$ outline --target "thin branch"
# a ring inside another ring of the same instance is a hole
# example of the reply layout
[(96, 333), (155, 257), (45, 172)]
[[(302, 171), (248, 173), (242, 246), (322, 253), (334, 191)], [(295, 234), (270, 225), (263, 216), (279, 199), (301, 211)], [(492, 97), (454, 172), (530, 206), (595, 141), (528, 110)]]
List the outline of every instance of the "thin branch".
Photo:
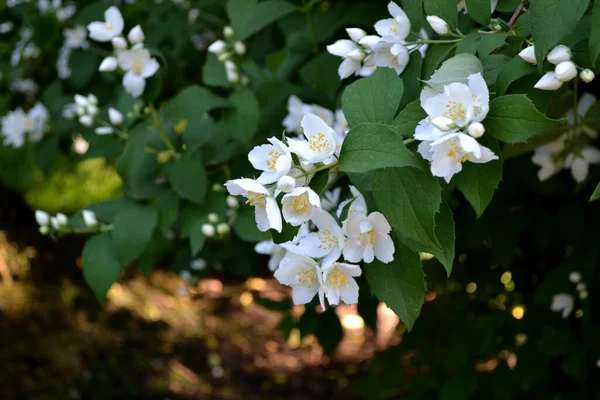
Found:
[(519, 6), (517, 8), (507, 24), (509, 28), (512, 28), (513, 25), (522, 12), (525, 6), (527, 5), (528, 1), (529, 0), (523, 0)]

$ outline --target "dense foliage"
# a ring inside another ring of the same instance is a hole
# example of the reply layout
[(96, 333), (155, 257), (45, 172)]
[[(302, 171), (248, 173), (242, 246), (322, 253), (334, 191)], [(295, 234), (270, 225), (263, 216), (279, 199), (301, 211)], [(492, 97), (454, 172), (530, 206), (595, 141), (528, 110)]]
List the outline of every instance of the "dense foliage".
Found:
[(263, 277), (270, 269), (282, 284), (290, 286), (293, 303), (307, 305), (300, 319), (292, 318), (292, 301), (264, 301), (264, 306), (281, 311), (284, 335), (298, 327), (302, 335), (315, 334), (327, 352), (334, 352), (342, 332), (332, 307), (341, 302), (357, 305), (366, 324), (376, 330), (376, 307), (381, 300), (395, 312), (409, 331), (399, 346), (375, 359), (370, 378), (353, 383), (357, 394), (370, 398), (389, 398), (406, 394), (418, 398), (593, 398), (600, 366), (599, 325), (593, 306), (599, 259), (598, 235), (600, 151), (596, 146), (599, 124), (595, 75), (600, 57), (600, 5), (590, 0), (442, 0), (366, 1), (234, 0), (89, 2), (11, 1), (0, 7), (2, 145), (0, 149), (0, 180), (25, 195), (62, 172), (90, 159), (102, 159), (116, 170), (123, 185), (120, 196), (88, 205), (71, 216), (36, 211), (40, 232), (65, 241), (72, 234), (90, 235), (82, 252), (83, 274), (100, 303), (125, 268), (145, 273), (164, 263), (190, 281), (215, 273)]

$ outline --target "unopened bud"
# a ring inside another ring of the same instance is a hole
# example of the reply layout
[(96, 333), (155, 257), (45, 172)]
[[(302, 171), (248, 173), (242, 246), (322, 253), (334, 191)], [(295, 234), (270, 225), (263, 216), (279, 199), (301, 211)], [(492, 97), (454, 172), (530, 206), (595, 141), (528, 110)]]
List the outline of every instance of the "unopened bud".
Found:
[(140, 25), (137, 25), (133, 28), (132, 28), (128, 34), (128, 38), (129, 42), (133, 44), (137, 44), (142, 42), (145, 40), (145, 36), (143, 31)]
[(587, 291), (581, 291), (583, 292), (579, 292), (579, 296), (581, 300), (584, 300), (588, 298), (589, 294)]
[(56, 218), (57, 222), (59, 226), (66, 226), (68, 223), (68, 219), (66, 215), (61, 213), (57, 213)]
[(363, 29), (357, 28), (346, 28), (346, 31), (351, 40), (358, 43), (361, 39), (365, 37), (367, 34)]
[(476, 139), (482, 137), (485, 132), (485, 128), (481, 123), (477, 122), (475, 122), (470, 125), (467, 130), (468, 134), (472, 137)]
[(123, 119), (123, 114), (119, 111), (111, 107), (108, 110), (109, 119), (112, 125), (119, 125), (123, 123), (124, 117)]
[(79, 122), (83, 125), (87, 127), (88, 127), (92, 126), (93, 122), (93, 120), (91, 116), (89, 115), (83, 115), (79, 117)]
[(220, 236), (225, 236), (229, 234), (230, 232), (230, 228), (229, 224), (225, 223), (221, 223), (217, 225), (217, 232), (219, 235)]
[(50, 219), (49, 214), (43, 211), (39, 210), (38, 210), (36, 211), (35, 212), (35, 218), (38, 225), (43, 226), (47, 226), (49, 223)]
[(579, 282), (576, 287), (576, 289), (578, 292), (582, 292), (587, 290), (587, 285), (585, 283), (581, 282)]
[(219, 54), (218, 57), (217, 57), (219, 61), (224, 63), (225, 62), (229, 61), (232, 55), (232, 53), (230, 52), (226, 52)]
[(201, 229), (203, 235), (210, 238), (214, 237), (215, 233), (215, 228), (213, 225), (209, 224), (203, 224)]
[(581, 280), (581, 275), (578, 271), (574, 271), (569, 274), (569, 281), (573, 283), (579, 283)]
[(290, 176), (283, 176), (278, 180), (277, 184), (277, 188), (283, 192), (288, 193), (294, 190), (296, 186), (296, 182), (294, 178)]
[(435, 127), (444, 132), (452, 129), (456, 127), (456, 125), (452, 119), (445, 117), (441, 116), (443, 117), (437, 117), (432, 120), (432, 123)]
[(564, 61), (557, 65), (555, 69), (556, 78), (562, 82), (566, 82), (571, 80), (577, 76), (577, 68), (575, 64), (571, 61)]
[(104, 58), (99, 67), (99, 71), (106, 72), (111, 72), (116, 70), (118, 65), (117, 59), (113, 56), (109, 56), (109, 57)]
[(39, 231), (42, 235), (47, 235), (49, 233), (49, 229), (48, 226), (44, 225), (45, 226), (40, 226)]
[(82, 215), (84, 222), (87, 227), (94, 227), (98, 225), (98, 223), (96, 215), (93, 211), (87, 210), (82, 210)]
[(565, 61), (569, 61), (571, 59), (572, 55), (571, 51), (569, 47), (562, 45), (560, 45), (553, 48), (547, 56), (547, 60), (551, 63), (557, 65)]
[(433, 30), (440, 35), (447, 35), (450, 31), (448, 24), (442, 19), (437, 16), (427, 16), (426, 18), (428, 23), (429, 23)]
[(581, 80), (587, 83), (589, 83), (594, 80), (595, 76), (594, 72), (592, 70), (588, 69), (585, 69), (581, 71), (579, 77), (580, 75)]
[(229, 39), (233, 37), (234, 36), (234, 32), (232, 28), (230, 26), (226, 26), (223, 31), (224, 36)]
[(557, 90), (562, 86), (563, 82), (557, 79), (555, 72), (547, 72), (534, 86), (534, 88), (542, 90)]
[(74, 98), (76, 105), (85, 107), (86, 106), (88, 105), (88, 97), (78, 94), (76, 94), (75, 93)]
[(361, 49), (354, 49), (347, 54), (347, 57), (359, 62), (363, 61), (366, 57), (366, 52)]
[(245, 54), (247, 50), (245, 45), (243, 42), (239, 41), (236, 41), (234, 45), (234, 51), (239, 55), (243, 55)]
[(114, 49), (117, 50), (123, 50), (127, 48), (127, 44), (126, 40), (122, 37), (119, 36), (117, 37), (112, 38), (111, 42)]
[(97, 106), (92, 104), (91, 104), (87, 106), (87, 110), (88, 114), (94, 117), (98, 114), (99, 110)]
[(226, 47), (226, 43), (222, 40), (218, 40), (214, 42), (206, 49), (210, 52), (217, 55), (222, 54)]
[(219, 216), (215, 213), (211, 213), (208, 215), (208, 219), (210, 223), (215, 224), (219, 222), (220, 220)]
[(536, 64), (537, 63), (535, 53), (535, 49), (533, 45), (531, 45), (521, 51), (518, 55), (525, 61), (532, 64)]
[(232, 196), (228, 196), (226, 200), (227, 206), (230, 208), (236, 208), (239, 206), (239, 202), (236, 197)]

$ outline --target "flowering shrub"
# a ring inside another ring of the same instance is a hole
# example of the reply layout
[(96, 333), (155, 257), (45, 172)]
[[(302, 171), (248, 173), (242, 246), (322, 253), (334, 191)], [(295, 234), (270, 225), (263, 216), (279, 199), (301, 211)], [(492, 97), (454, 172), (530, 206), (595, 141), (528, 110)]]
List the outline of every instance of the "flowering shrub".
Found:
[[(71, 234), (89, 234), (82, 256), (84, 276), (100, 303), (125, 268), (138, 268), (146, 274), (158, 263), (167, 264), (191, 281), (216, 270), (249, 276), (261, 273), (263, 255), (269, 255), (268, 267), (280, 284), (290, 286), (292, 303), (307, 305), (301, 320), (292, 318), (286, 301), (274, 307), (284, 311), (283, 330), (299, 327), (303, 334), (316, 333), (329, 351), (336, 347), (340, 325), (328, 310), (341, 303), (354, 304), (372, 327), (378, 298), (397, 314), (407, 329), (433, 336), (437, 350), (448, 348), (448, 358), (462, 358), (461, 350), (473, 361), (489, 356), (503, 361), (518, 352), (522, 392), (542, 387), (545, 364), (528, 371), (527, 357), (557, 360), (565, 376), (583, 382), (600, 356), (600, 349), (592, 339), (600, 327), (591, 319), (590, 286), (597, 284), (597, 204), (588, 202), (600, 198), (600, 151), (597, 147), (598, 109), (594, 77), (600, 54), (600, 4), (586, 0), (473, 0), (337, 1), (246, 0), (200, 1), (51, 2), (8, 1), (0, 31), (3, 38), (2, 85), (10, 90), (1, 96), (3, 144), (0, 177), (5, 184), (26, 191), (36, 173), (50, 176), (57, 158), (66, 156), (74, 163), (90, 158), (103, 158), (114, 164), (122, 182), (122, 197), (90, 205), (73, 216), (35, 211), (41, 233), (58, 239)], [(436, 319), (452, 324), (471, 324), (499, 340), (470, 350), (459, 346), (461, 329), (450, 342), (437, 337)], [(485, 380), (457, 372), (443, 389), (451, 398), (460, 383), (473, 393)], [(472, 322), (465, 308), (466, 300), (492, 311)], [(441, 364), (432, 354), (423, 354), (424, 362), (451, 371), (466, 367)], [(424, 321), (415, 325), (425, 303), (446, 295), (422, 313)], [(500, 266), (501, 288), (491, 283)], [(319, 331), (308, 317), (329, 328)], [(590, 394), (582, 384), (579, 398)], [(439, 265), (450, 280), (441, 280)], [(415, 344), (408, 338), (404, 350)], [(550, 394), (563, 389), (545, 388)]]

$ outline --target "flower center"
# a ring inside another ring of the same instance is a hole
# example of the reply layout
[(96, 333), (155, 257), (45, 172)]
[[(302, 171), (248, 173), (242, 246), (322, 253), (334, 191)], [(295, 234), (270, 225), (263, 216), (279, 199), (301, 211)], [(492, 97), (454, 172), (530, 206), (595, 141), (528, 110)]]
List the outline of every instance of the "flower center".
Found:
[(32, 127), (33, 125), (33, 120), (30, 118), (26, 118), (24, 122), (24, 126), (28, 129)]
[(398, 34), (397, 28), (398, 24), (398, 21), (396, 20), (394, 20), (391, 25), (388, 31), (391, 35), (397, 36)]
[(307, 192), (295, 197), (292, 201), (290, 206), (291, 210), (297, 214), (308, 214), (310, 210), (310, 204)]
[(374, 247), (377, 241), (377, 233), (375, 229), (371, 229), (368, 231), (360, 234), (360, 240), (361, 244), (369, 244)]
[(269, 171), (275, 171), (276, 169), (276, 165), (277, 161), (281, 155), (279, 152), (273, 150), (268, 153), (269, 159), (266, 160), (266, 165)]
[(265, 194), (249, 191), (248, 190), (247, 196), (248, 194), (248, 199), (247, 203), (251, 205), (252, 206), (257, 206), (262, 208), (266, 207), (266, 201), (267, 195)]
[(448, 118), (454, 121), (465, 118), (466, 112), (463, 103), (458, 103), (454, 101), (449, 101), (446, 105), (446, 111), (441, 115)]
[(338, 243), (337, 238), (333, 237), (333, 236), (330, 231), (326, 229), (321, 231), (317, 233), (317, 237), (321, 243), (318, 247), (318, 248), (323, 249), (330, 249)]
[(336, 270), (329, 274), (329, 280), (330, 284), (334, 286), (338, 289), (340, 289), (348, 285), (349, 280), (347, 276), (343, 273)]
[(304, 285), (308, 287), (312, 286), (316, 281), (317, 279), (316, 273), (316, 269), (314, 268), (304, 268), (300, 270), (296, 276), (296, 279), (297, 283)]
[(113, 28), (112, 23), (107, 21), (104, 25), (105, 29), (110, 31)]
[(132, 64), (132, 65), (131, 69), (134, 74), (139, 75), (141, 74), (144, 66), (144, 63), (140, 60), (135, 60)]
[(471, 159), (471, 155), (467, 153), (464, 153), (458, 144), (454, 141), (452, 141), (449, 148), (447, 152), (447, 156), (453, 160), (456, 163), (462, 162), (463, 163)]
[(390, 50), (387, 54), (387, 55), (390, 59), (390, 63), (392, 67), (396, 68), (399, 67), (399, 62), (397, 56), (393, 55)]
[(329, 152), (331, 149), (331, 145), (325, 137), (323, 133), (319, 132), (319, 133), (315, 135), (311, 135), (308, 139), (309, 143), (309, 147), (312, 151), (321, 153), (324, 152)]

